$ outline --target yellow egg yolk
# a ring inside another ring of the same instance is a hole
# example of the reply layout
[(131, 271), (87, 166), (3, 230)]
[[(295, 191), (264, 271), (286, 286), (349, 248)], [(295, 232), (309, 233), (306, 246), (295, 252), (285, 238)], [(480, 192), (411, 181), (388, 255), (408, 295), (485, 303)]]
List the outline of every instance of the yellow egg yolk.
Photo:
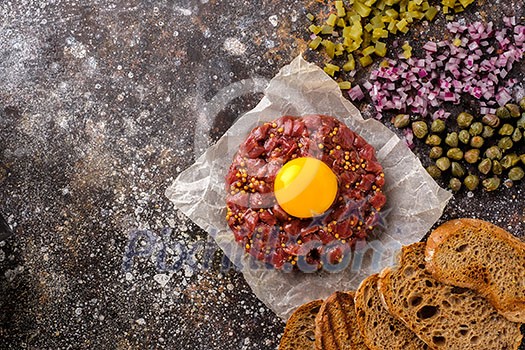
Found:
[(278, 171), (274, 184), (274, 191), (278, 204), (290, 215), (300, 218), (310, 218), (321, 214), (328, 210), (334, 201), (337, 195), (338, 187), (337, 177), (329, 167), (323, 162), (317, 159), (309, 157), (301, 157), (288, 162)]

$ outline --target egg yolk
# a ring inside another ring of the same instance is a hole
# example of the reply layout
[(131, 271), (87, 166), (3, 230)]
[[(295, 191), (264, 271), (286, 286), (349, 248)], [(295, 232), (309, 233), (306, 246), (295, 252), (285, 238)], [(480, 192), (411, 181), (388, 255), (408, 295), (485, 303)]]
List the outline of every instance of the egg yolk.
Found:
[(274, 184), (274, 191), (278, 204), (290, 215), (301, 218), (310, 218), (321, 214), (328, 210), (334, 201), (337, 195), (338, 187), (337, 177), (329, 167), (323, 162), (317, 159), (309, 157), (301, 157), (288, 162), (278, 171)]

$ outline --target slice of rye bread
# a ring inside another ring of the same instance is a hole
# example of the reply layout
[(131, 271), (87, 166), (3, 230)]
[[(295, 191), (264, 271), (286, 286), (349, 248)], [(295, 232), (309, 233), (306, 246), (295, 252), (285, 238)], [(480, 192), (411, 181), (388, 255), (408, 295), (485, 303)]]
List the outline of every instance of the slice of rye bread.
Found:
[(428, 239), (425, 252), (427, 267), (435, 279), (445, 283), (468, 288), (475, 290), (488, 299), (498, 312), (511, 321), (525, 323), (525, 244), (506, 231), (490, 223), (481, 220), (471, 219), (456, 219), (448, 222), (440, 226), (432, 232)]
[(287, 322), (284, 332), (278, 350), (315, 350), (315, 318), (319, 311), (323, 302), (322, 300), (314, 300), (299, 307), (291, 316)]
[(400, 263), (397, 268), (387, 268), (381, 272), (378, 285), (383, 303), (391, 314), (402, 322), (433, 349), (461, 350), (518, 349), (522, 338), (519, 324), (511, 322), (499, 314), (485, 298), (472, 290), (444, 284), (435, 280), (425, 266), (425, 243), (416, 243), (402, 248)]
[(365, 343), (370, 350), (382, 350), (386, 349), (395, 350), (416, 350), (429, 349), (429, 347), (401, 322), (394, 317), (387, 311), (382, 303), (377, 286), (379, 278), (378, 274), (374, 274), (365, 279), (360, 285), (355, 296), (355, 303), (357, 318), (357, 322)]
[(315, 330), (315, 344), (317, 350), (350, 350), (354, 349), (361, 350), (368, 350), (362, 337), (357, 324), (354, 300), (355, 292), (336, 292), (325, 300), (315, 320), (316, 325)]

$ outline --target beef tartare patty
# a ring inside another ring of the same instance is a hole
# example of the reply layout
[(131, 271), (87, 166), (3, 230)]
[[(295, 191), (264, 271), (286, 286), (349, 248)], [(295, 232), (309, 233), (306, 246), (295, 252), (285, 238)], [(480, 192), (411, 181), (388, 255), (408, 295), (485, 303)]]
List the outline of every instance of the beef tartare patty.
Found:
[[(227, 223), (233, 232), (235, 239), (250, 255), (278, 269), (287, 269), (308, 266), (315, 270), (321, 268), (323, 263), (338, 264), (359, 239), (365, 239), (379, 222), (379, 212), (387, 200), (382, 191), (385, 181), (382, 167), (377, 161), (374, 148), (345, 125), (333, 117), (318, 115), (301, 117), (285, 116), (257, 127), (252, 130), (234, 158), (226, 178)], [(331, 207), (322, 214), (311, 218), (300, 218), (289, 215), (278, 203), (274, 194), (274, 182), (278, 172), (285, 163), (300, 157), (313, 157), (327, 164), (337, 177), (338, 193)]]

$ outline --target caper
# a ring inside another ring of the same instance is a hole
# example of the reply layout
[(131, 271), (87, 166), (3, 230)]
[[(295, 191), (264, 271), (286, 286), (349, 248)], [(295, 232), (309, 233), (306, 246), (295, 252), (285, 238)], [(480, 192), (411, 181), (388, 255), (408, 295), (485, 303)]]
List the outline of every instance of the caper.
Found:
[(518, 105), (509, 103), (504, 106), (509, 110), (510, 116), (515, 118), (520, 117), (520, 108)]
[(501, 139), (500, 139), (498, 143), (498, 147), (502, 150), (505, 151), (513, 147), (513, 142), (511, 138), (509, 137), (505, 137)]
[(458, 145), (458, 134), (455, 132), (451, 132), (453, 133), (448, 133), (445, 139), (445, 142), (448, 146), (453, 147), (457, 147)]
[(471, 114), (465, 112), (461, 112), (457, 117), (457, 123), (460, 128), (464, 129), (468, 128), (471, 124), (474, 118)]
[(470, 139), (470, 135), (468, 131), (466, 130), (461, 130), (458, 135), (458, 139), (464, 144), (468, 144)]
[(522, 179), (525, 175), (525, 173), (524, 171), (520, 166), (510, 169), (508, 175), (510, 180), (511, 179), (513, 181), (518, 181)]
[(412, 123), (412, 129), (415, 136), (420, 139), (424, 138), (427, 134), (428, 132), (428, 128), (427, 124), (423, 121), (416, 121)]
[(513, 141), (514, 142), (518, 142), (522, 139), (523, 135), (523, 133), (517, 128), (516, 128), (513, 133), (511, 137), (511, 138)]
[(500, 185), (501, 184), (501, 180), (497, 177), (494, 177), (490, 178), (484, 179), (482, 183), (485, 190), (489, 191), (493, 191), (497, 189)]
[(461, 188), (462, 184), (460, 180), (457, 178), (451, 178), (449, 182), (449, 188), (454, 192), (458, 192)]
[(478, 187), (479, 183), (479, 177), (475, 175), (470, 174), (464, 179), (464, 183), (468, 190), (469, 189), (471, 191), (475, 190)]
[(493, 164), (492, 169), (493, 174), (498, 175), (502, 174), (503, 170), (503, 168), (501, 164), (498, 160), (493, 160)]
[(480, 154), (480, 150), (478, 149), (470, 149), (464, 153), (464, 158), (468, 163), (473, 164), (478, 162)]
[(463, 157), (463, 151), (460, 150), (462, 149), (456, 148), (452, 148), (447, 151), (447, 157), (454, 160), (461, 160)]
[(432, 146), (438, 146), (441, 144), (441, 140), (442, 141), (440, 136), (434, 134), (427, 136), (426, 144)]
[(514, 128), (512, 125), (508, 124), (504, 124), (499, 130), (498, 133), (503, 136), (509, 136), (513, 134)]
[(513, 153), (511, 154), (506, 155), (502, 158), (501, 163), (502, 167), (506, 169), (510, 168), (514, 166), (520, 161), (520, 157), (517, 154)]
[(484, 126), (482, 136), (484, 138), (491, 138), (494, 134), (494, 129), (492, 127), (488, 126)]
[(482, 122), (488, 126), (494, 128), (498, 127), (500, 123), (500, 119), (494, 114), (487, 114), (482, 118)]
[(436, 165), (441, 171), (445, 171), (449, 169), (451, 165), (451, 163), (449, 159), (445, 157), (442, 157), (436, 160)]
[(440, 119), (437, 119), (433, 121), (431, 125), (431, 131), (435, 133), (440, 133), (444, 131), (446, 126), (444, 121)]
[(495, 159), (501, 159), (502, 155), (502, 153), (501, 149), (497, 146), (490, 146), (485, 152), (485, 156), (490, 159), (494, 160)]
[(478, 165), (478, 169), (480, 172), (481, 173), (486, 175), (491, 171), (492, 167), (492, 160), (488, 158), (484, 158)]
[(502, 119), (506, 119), (510, 117), (510, 111), (504, 106), (500, 106), (502, 107), (497, 108), (496, 113), (497, 116)]
[(408, 126), (410, 121), (410, 116), (407, 114), (398, 114), (394, 119), (393, 123), (396, 128), (403, 128)]
[(525, 165), (525, 154), (521, 154), (523, 155), (520, 155), (520, 158), (523, 164)]
[(437, 159), (441, 157), (443, 153), (443, 151), (442, 147), (437, 146), (433, 146), (435, 147), (432, 147), (429, 153), (429, 157), (432, 159)]
[(521, 117), (517, 122), (516, 126), (521, 129), (525, 129), (525, 112), (523, 112)]
[(525, 111), (525, 97), (524, 97), (519, 101), (519, 105), (522, 110)]
[(480, 148), (483, 146), (484, 142), (484, 141), (483, 137), (479, 136), (474, 136), (470, 141), (470, 143), (471, 147), (476, 148)]
[(435, 179), (440, 178), (442, 174), (442, 171), (435, 165), (431, 165), (426, 168), (426, 169), (430, 176)]
[(483, 124), (480, 122), (474, 122), (470, 127), (469, 132), (471, 136), (473, 136), (480, 135), (483, 131)]
[(466, 174), (466, 170), (460, 163), (456, 162), (452, 162), (451, 165), (451, 171), (452, 175), (459, 178), (463, 178)]

